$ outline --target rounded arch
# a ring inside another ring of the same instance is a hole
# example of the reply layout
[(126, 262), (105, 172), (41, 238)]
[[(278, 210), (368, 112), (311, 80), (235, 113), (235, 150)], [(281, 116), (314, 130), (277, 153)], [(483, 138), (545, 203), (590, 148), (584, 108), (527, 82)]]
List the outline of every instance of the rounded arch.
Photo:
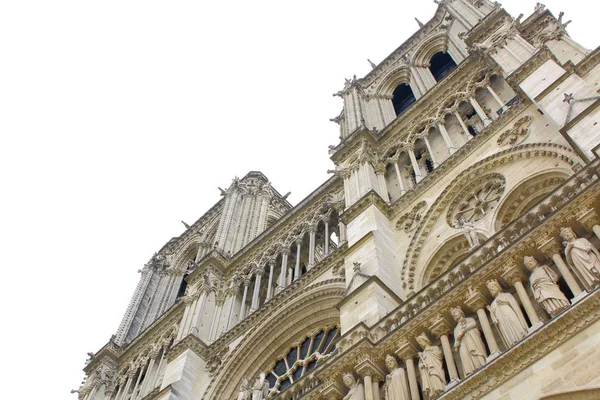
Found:
[(413, 61), (414, 64), (419, 65), (428, 65), (433, 55), (440, 52), (445, 53), (448, 49), (447, 42), (448, 44), (448, 36), (444, 33), (438, 33), (438, 34), (430, 36), (424, 39), (415, 51)]
[(569, 172), (563, 169), (558, 170), (545, 171), (532, 176), (518, 184), (507, 194), (502, 202), (498, 206), (493, 219), (494, 223), (493, 225), (494, 231), (498, 231), (515, 219), (522, 213), (530, 208), (563, 182), (569, 177)]
[(440, 51), (436, 53), (431, 57), (429, 62), (430, 66), (430, 70), (435, 80), (439, 81), (447, 75), (458, 66), (454, 60), (449, 53)]
[(410, 85), (411, 81), (411, 74), (410, 70), (408, 66), (403, 64), (388, 72), (376, 89), (375, 91), (378, 95), (385, 96), (392, 96), (394, 89), (398, 86), (402, 84)]
[(402, 286), (413, 292), (415, 288), (415, 272), (428, 236), (436, 221), (440, 220), (450, 203), (463, 188), (475, 181), (481, 175), (486, 172), (521, 161), (528, 161), (535, 158), (544, 158), (551, 159), (555, 163), (562, 164), (564, 170), (571, 171), (580, 160), (573, 150), (555, 143), (531, 143), (517, 146), (494, 154), (474, 164), (459, 174), (436, 199), (421, 221), (412, 238), (406, 253), (401, 271)]
[[(252, 328), (236, 348), (231, 352), (220, 366), (214, 379), (206, 390), (205, 398), (228, 399), (235, 398), (240, 385), (239, 378), (243, 376), (252, 377), (273, 367), (276, 360), (286, 353), (290, 346), (297, 341), (304, 338), (307, 333), (325, 326), (339, 323), (339, 311), (335, 306), (343, 297), (345, 286), (343, 277), (330, 280), (323, 281), (306, 288), (301, 294), (277, 305), (273, 312), (265, 315), (261, 321), (256, 321), (255, 328)], [(260, 342), (260, 349), (256, 346)]]
[[(441, 244), (432, 254), (433, 254), (425, 264), (425, 267), (419, 272), (417, 282), (417, 289), (422, 288), (439, 276), (467, 254), (470, 248), (468, 241), (462, 233), (458, 233)], [(482, 243), (488, 238), (481, 232), (476, 233)]]

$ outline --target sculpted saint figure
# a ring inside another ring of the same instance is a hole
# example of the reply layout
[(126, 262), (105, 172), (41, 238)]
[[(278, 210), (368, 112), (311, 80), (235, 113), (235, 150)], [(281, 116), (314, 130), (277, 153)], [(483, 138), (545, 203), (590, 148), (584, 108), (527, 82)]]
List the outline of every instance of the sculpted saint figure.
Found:
[(389, 354), (386, 356), (385, 363), (389, 373), (386, 377), (384, 388), (385, 398), (387, 400), (410, 400), (410, 397), (407, 384), (406, 373), (404, 369), (399, 366), (395, 357)]
[(561, 291), (556, 283), (560, 277), (554, 271), (547, 266), (540, 266), (535, 258), (529, 256), (525, 256), (524, 261), (526, 268), (532, 272), (529, 278), (530, 285), (536, 300), (544, 309), (549, 315), (554, 316), (567, 307), (570, 303)]
[(590, 291), (594, 288), (600, 285), (600, 254), (596, 248), (585, 238), (578, 238), (572, 229), (567, 227), (561, 229), (560, 234), (564, 240), (565, 254), (567, 261), (586, 289)]
[(249, 383), (247, 378), (243, 377), (239, 392), (237, 399), (238, 400), (251, 400), (251, 391)]
[(435, 397), (439, 394), (444, 391), (446, 384), (446, 380), (443, 365), (443, 354), (439, 347), (433, 345), (425, 333), (423, 333), (416, 338), (418, 343), (423, 349), (423, 351), (418, 353), (419, 358), (418, 367), (420, 372), (422, 383), (422, 389), (424, 394), (431, 399)]
[(364, 386), (362, 382), (356, 380), (354, 376), (351, 372), (347, 372), (343, 374), (343, 381), (346, 386), (350, 389), (348, 393), (344, 396), (343, 400), (365, 400), (364, 391)]
[(261, 373), (254, 383), (252, 387), (252, 396), (251, 400), (262, 400), (266, 399), (269, 393), (269, 383), (265, 378), (265, 374)]
[(466, 318), (463, 311), (460, 307), (455, 307), (450, 310), (453, 318), (458, 323), (454, 330), (454, 336), (455, 340), (454, 347), (458, 352), (460, 356), (465, 376), (469, 375), (486, 362), (486, 349), (481, 337), (476, 321), (472, 318)]
[(504, 293), (500, 285), (497, 280), (491, 280), (486, 282), (487, 287), (494, 298), (494, 300), (488, 308), (490, 312), (493, 323), (498, 327), (506, 347), (509, 347), (523, 338), (527, 335), (527, 324), (521, 310), (519, 305), (513, 295), (508, 293)]
[(461, 216), (458, 220), (459, 225), (462, 229), (464, 235), (467, 240), (470, 247), (471, 248), (477, 247), (480, 244), (474, 224), (468, 222)]

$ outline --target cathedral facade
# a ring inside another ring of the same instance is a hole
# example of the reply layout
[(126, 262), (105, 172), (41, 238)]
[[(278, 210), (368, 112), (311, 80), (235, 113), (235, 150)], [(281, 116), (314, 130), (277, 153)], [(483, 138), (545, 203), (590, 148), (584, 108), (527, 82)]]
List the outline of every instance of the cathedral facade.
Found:
[(340, 125), (340, 142), (328, 150), (335, 167), (330, 178), (294, 207), (258, 172), (253, 171), (221, 191), (221, 199), (178, 237), (163, 245), (141, 271), (141, 278), (116, 334), (85, 365), (86, 380), (79, 390), (79, 400), (292, 400), (569, 399), (600, 398), (600, 191), (598, 149), (600, 145), (600, 49), (586, 50), (569, 36), (561, 13), (557, 18), (539, 2), (530, 16), (513, 18), (498, 4), (485, 0), (440, 0), (434, 17), (364, 77), (348, 79), (337, 95), (343, 100), (343, 111), (332, 120)]

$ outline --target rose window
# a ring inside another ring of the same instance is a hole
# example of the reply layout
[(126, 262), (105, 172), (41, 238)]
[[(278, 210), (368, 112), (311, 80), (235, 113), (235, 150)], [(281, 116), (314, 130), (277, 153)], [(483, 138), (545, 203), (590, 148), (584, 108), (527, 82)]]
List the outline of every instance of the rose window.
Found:
[(459, 227), (465, 223), (473, 223), (480, 220), (491, 210), (497, 205), (505, 190), (505, 181), (504, 177), (498, 174), (491, 174), (483, 177), (476, 183), (460, 193), (453, 202), (450, 207), (448, 214), (448, 223), (454, 227)]

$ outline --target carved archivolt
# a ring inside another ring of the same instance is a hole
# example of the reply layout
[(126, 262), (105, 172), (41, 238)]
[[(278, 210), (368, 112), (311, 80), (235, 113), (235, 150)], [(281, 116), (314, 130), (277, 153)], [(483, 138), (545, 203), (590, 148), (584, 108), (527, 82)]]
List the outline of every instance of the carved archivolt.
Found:
[(571, 149), (561, 145), (552, 143), (531, 144), (519, 145), (491, 156), (475, 164), (463, 172), (451, 182), (425, 214), (415, 233), (407, 250), (406, 256), (401, 271), (401, 277), (404, 287), (414, 291), (415, 285), (415, 273), (417, 262), (421, 255), (421, 251), (434, 224), (446, 209), (451, 201), (466, 187), (479, 178), (483, 171), (488, 171), (499, 166), (517, 162), (521, 160), (535, 158), (550, 158), (555, 160), (565, 167), (572, 169), (580, 159)]
[(407, 213), (400, 217), (396, 223), (396, 230), (402, 230), (407, 233), (414, 231), (417, 227), (422, 218), (422, 215), (425, 210), (427, 206), (426, 201), (422, 201), (413, 207), (411, 211)]
[[(318, 283), (307, 288), (301, 294), (287, 302), (281, 304), (263, 319), (256, 322), (218, 368), (206, 392), (206, 398), (219, 398), (228, 399), (235, 398), (240, 384), (239, 377), (244, 376), (251, 378), (263, 371), (273, 368), (276, 361), (289, 350), (291, 341), (298, 337), (298, 332), (308, 332), (330, 324), (335, 324), (339, 322), (339, 311), (334, 307), (342, 299), (345, 288), (345, 284), (342, 278)], [(256, 347), (256, 343), (261, 343), (260, 349)]]
[(513, 146), (522, 142), (526, 139), (529, 134), (529, 128), (534, 118), (528, 115), (521, 118), (513, 125), (513, 127), (502, 133), (497, 140), (497, 144), (500, 146)]
[(495, 218), (495, 230), (498, 231), (515, 219), (526, 210), (545, 196), (567, 179), (569, 175), (563, 171), (552, 171), (539, 174), (521, 183), (510, 191), (503, 201), (497, 208), (497, 212)]
[(455, 228), (460, 228), (461, 224), (460, 220), (471, 223), (479, 221), (496, 206), (505, 190), (506, 182), (503, 176), (495, 173), (483, 176), (472, 182), (458, 195), (450, 205), (447, 215), (447, 221), (449, 225)]

